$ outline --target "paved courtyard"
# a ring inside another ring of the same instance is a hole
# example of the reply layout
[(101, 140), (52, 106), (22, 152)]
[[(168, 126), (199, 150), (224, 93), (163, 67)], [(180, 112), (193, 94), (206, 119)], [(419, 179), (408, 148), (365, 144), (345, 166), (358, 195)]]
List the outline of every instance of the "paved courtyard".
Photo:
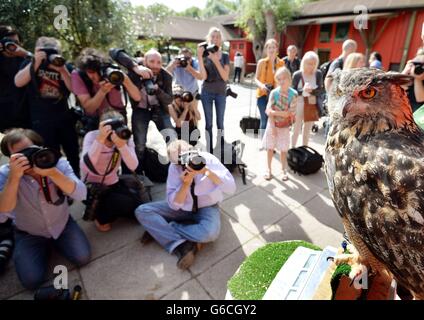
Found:
[[(188, 271), (181, 271), (176, 266), (176, 257), (167, 253), (156, 242), (142, 246), (140, 239), (145, 230), (135, 221), (120, 220), (116, 222), (109, 233), (99, 233), (93, 223), (86, 222), (81, 219), (83, 208), (82, 203), (75, 203), (72, 207), (72, 214), (87, 234), (92, 246), (92, 261), (83, 268), (76, 269), (63, 258), (54, 253), (51, 258), (50, 279), (52, 279), (54, 266), (60, 264), (68, 266), (70, 288), (77, 284), (83, 287), (83, 299), (225, 299), (227, 282), (247, 256), (265, 244), (271, 242), (289, 240), (305, 240), (322, 247), (329, 245), (338, 246), (342, 240), (343, 227), (329, 195), (323, 170), (313, 175), (305, 176), (289, 175), (290, 181), (282, 182), (279, 160), (273, 162), (275, 178), (269, 182), (263, 179), (266, 161), (266, 151), (259, 151), (260, 143), (257, 137), (244, 135), (239, 127), (240, 118), (248, 113), (250, 101), (254, 104), (255, 96), (247, 86), (232, 85), (233, 90), (239, 94), (237, 99), (228, 98), (225, 120), (226, 140), (230, 142), (239, 138), (246, 144), (243, 159), (248, 166), (247, 185), (243, 185), (241, 177), (237, 172), (235, 176), (238, 188), (235, 194), (227, 197), (220, 205), (222, 221), (221, 235), (217, 241), (206, 245), (198, 254), (194, 264)], [(19, 283), (11, 261), (5, 274), (0, 277), (0, 299), (32, 299), (33, 294), (22, 287)], [(311, 135), (312, 141), (310, 145), (322, 154), (324, 150), (324, 139), (322, 125), (319, 132)], [(165, 146), (156, 130), (152, 125), (148, 144), (158, 147), (161, 153), (165, 155)], [(155, 184), (153, 191), (153, 200), (162, 200), (165, 196), (165, 184)], [(204, 129), (204, 121), (199, 126)]]

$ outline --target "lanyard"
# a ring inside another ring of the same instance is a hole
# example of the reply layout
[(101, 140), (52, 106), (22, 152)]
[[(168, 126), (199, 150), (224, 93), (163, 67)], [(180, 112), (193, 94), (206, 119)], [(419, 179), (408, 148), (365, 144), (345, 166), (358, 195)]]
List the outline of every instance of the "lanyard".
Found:
[(46, 177), (41, 177), (40, 180), (40, 185), (41, 185), (44, 196), (47, 202), (52, 205), (58, 206), (64, 203), (65, 197), (63, 193), (59, 188), (57, 192), (59, 199), (54, 202), (52, 200), (49, 187), (48, 184), (48, 178)]

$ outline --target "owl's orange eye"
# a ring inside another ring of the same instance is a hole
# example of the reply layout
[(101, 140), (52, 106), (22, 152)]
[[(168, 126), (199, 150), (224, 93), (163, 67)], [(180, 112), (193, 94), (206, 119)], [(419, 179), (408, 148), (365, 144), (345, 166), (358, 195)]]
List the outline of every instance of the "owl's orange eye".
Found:
[(359, 95), (363, 98), (366, 99), (370, 99), (376, 96), (377, 90), (375, 88), (371, 87), (370, 87), (364, 90), (360, 91)]

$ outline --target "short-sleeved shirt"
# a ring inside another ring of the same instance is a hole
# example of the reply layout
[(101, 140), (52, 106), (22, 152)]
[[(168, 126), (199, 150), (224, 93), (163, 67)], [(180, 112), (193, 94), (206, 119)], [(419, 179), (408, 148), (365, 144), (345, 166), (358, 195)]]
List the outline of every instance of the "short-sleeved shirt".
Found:
[[(101, 114), (103, 110), (107, 109), (109, 106), (119, 111), (121, 111), (125, 109), (124, 103), (122, 97), (121, 91), (117, 88), (113, 88), (107, 95), (95, 113), (88, 114), (92, 116), (97, 116)], [(92, 84), (92, 92), (90, 92), (86, 85), (79, 74), (79, 70), (74, 70), (71, 75), (72, 83), (72, 89), (74, 94), (78, 96), (79, 95), (87, 95), (94, 96), (100, 89), (100, 85), (95, 83)]]
[(285, 65), (289, 70), (292, 76), (294, 75), (292, 74), (300, 69), (300, 61), (298, 58), (294, 58), (291, 62), (288, 57), (289, 56), (287, 56), (283, 58)]
[[(419, 109), (423, 104), (424, 106), (424, 101), (418, 102), (416, 99), (414, 89), (414, 84), (410, 85), (407, 90), (407, 94), (410, 104), (411, 104), (412, 112), (414, 112)], [(423, 79), (422, 84), (424, 87), (424, 81)]]
[[(175, 84), (181, 85), (184, 89), (185, 90), (189, 91), (192, 93), (194, 93), (199, 90), (197, 79), (190, 74), (190, 73), (185, 70), (187, 69), (180, 67), (178, 67), (174, 69), (173, 73), (174, 81), (175, 79)], [(199, 69), (198, 61), (194, 58), (192, 58), (192, 68), (198, 71)]]
[[(213, 61), (207, 57), (204, 59), (204, 63), (207, 74), (207, 77), (202, 86), (202, 90), (212, 93), (216, 94), (225, 95), (226, 93), (226, 88), (227, 84), (221, 77)], [(230, 61), (228, 53), (222, 51), (222, 55), (220, 60), (222, 67), (229, 65)]]
[(331, 74), (332, 73), (338, 69), (342, 70), (343, 68), (344, 62), (342, 58), (340, 57), (336, 59), (330, 64), (327, 75)]
[[(31, 80), (27, 85), (28, 88), (27, 93), (31, 119), (32, 123), (39, 121), (59, 121), (66, 113), (69, 110), (68, 105), (68, 98), (70, 93), (61, 77), (60, 73), (56, 70), (50, 69), (46, 63), (42, 63), (39, 68), (35, 72), (35, 79), (31, 73)], [(21, 64), (21, 69), (23, 69), (32, 61), (26, 60)], [(68, 70), (71, 71), (71, 66), (67, 65)]]

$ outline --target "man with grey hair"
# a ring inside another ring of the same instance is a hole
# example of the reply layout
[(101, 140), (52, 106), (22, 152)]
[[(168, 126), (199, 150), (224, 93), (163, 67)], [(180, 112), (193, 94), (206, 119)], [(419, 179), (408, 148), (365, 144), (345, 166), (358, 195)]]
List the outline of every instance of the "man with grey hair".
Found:
[(288, 68), (292, 75), (295, 72), (300, 69), (300, 61), (298, 57), (297, 56), (297, 47), (294, 45), (289, 45), (287, 48), (287, 56), (283, 58), (285, 65)]
[(328, 91), (331, 85), (331, 80), (328, 76), (338, 69), (343, 69), (343, 65), (345, 60), (349, 54), (356, 52), (357, 48), (357, 44), (355, 40), (351, 39), (346, 39), (348, 40), (345, 40), (342, 46), (342, 54), (330, 64), (326, 77), (325, 82), (325, 87)]

